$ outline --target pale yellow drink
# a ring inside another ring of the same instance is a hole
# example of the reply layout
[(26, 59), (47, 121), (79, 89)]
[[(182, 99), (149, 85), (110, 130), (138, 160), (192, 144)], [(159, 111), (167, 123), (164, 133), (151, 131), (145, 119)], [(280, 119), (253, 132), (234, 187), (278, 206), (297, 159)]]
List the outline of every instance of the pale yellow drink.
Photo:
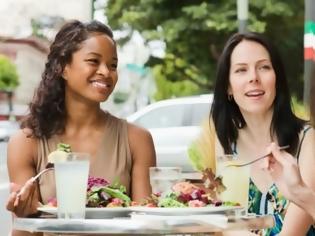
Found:
[(71, 153), (65, 161), (55, 163), (55, 170), (56, 188), (57, 196), (58, 218), (75, 219), (80, 219), (85, 218), (85, 213), (86, 195), (88, 178), (89, 168), (89, 154), (83, 153)]
[(222, 181), (226, 188), (227, 189), (220, 194), (220, 199), (223, 201), (230, 201), (240, 203), (241, 206), (247, 208), (248, 206), (249, 181), (250, 170), (249, 166), (239, 167), (228, 167), (228, 165), (233, 164), (241, 164), (237, 157), (230, 155), (224, 155), (217, 157), (217, 167), (216, 174), (222, 176)]

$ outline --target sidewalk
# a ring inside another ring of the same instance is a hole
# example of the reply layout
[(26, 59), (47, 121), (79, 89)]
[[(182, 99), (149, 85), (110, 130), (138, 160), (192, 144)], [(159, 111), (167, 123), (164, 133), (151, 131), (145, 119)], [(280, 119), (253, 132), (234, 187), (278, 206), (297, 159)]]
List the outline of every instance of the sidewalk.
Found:
[(6, 204), (9, 194), (9, 180), (7, 171), (6, 160), (6, 143), (1, 142), (0, 147), (0, 223), (1, 233), (0, 231), (1, 236), (4, 235), (8, 235), (11, 229), (12, 222), (11, 221), (11, 214), (6, 209)]
[(6, 209), (6, 204), (9, 194), (9, 182), (7, 174), (6, 166), (2, 165), (0, 167), (0, 219), (1, 231), (1, 235), (8, 235), (11, 229), (12, 222), (11, 221), (11, 214)]

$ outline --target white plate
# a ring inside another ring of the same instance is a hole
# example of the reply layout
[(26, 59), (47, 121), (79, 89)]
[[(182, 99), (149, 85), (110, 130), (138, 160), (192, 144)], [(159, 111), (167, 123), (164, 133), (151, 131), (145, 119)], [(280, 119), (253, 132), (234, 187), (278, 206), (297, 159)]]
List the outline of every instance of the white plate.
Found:
[(239, 206), (224, 206), (210, 207), (212, 206), (204, 207), (192, 207), (174, 208), (170, 208), (150, 207), (138, 207), (134, 206), (136, 207), (129, 207), (129, 208), (132, 212), (136, 212), (149, 214), (162, 215), (194, 215), (207, 214), (220, 213), (231, 212), (240, 211), (244, 209), (243, 207)]
[[(86, 218), (89, 219), (100, 219), (109, 218), (120, 217), (124, 217), (128, 216), (131, 211), (130, 208), (122, 207), (114, 207), (110, 208), (86, 208)], [(36, 208), (40, 211), (52, 214), (57, 215), (57, 208), (55, 207), (44, 206), (42, 207)]]

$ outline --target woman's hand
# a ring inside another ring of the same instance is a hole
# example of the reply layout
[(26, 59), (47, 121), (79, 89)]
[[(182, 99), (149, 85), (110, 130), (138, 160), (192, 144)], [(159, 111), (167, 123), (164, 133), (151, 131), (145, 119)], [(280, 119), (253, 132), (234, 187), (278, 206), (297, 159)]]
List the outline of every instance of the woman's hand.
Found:
[(11, 183), (11, 193), (10, 195), (6, 206), (9, 211), (13, 212), (16, 216), (20, 217), (24, 217), (33, 214), (37, 212), (37, 208), (41, 205), (40, 204), (37, 199), (35, 194), (36, 188), (35, 184), (32, 178), (26, 182), (24, 186), (21, 187), (21, 186), (14, 183)]
[(265, 161), (265, 167), (273, 179), (273, 180), (283, 195), (291, 200), (293, 196), (296, 189), (305, 185), (300, 174), (299, 168), (296, 160), (293, 156), (288, 153), (284, 151), (280, 151), (278, 146), (272, 142), (268, 148), (271, 154)]

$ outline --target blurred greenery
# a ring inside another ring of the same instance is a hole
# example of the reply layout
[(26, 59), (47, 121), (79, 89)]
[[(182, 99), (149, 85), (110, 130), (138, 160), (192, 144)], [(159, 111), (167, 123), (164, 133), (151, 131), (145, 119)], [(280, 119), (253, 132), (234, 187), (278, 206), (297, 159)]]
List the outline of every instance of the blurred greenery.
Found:
[(213, 169), (211, 170), (215, 173), (216, 168), (215, 167), (215, 130), (213, 126), (213, 124), (211, 124), (211, 129), (210, 126), (209, 119), (208, 121), (207, 119), (202, 122), (201, 127), (201, 131), (197, 138), (190, 145), (188, 149), (188, 154), (190, 162), (191, 163), (193, 168), (197, 171), (202, 171), (208, 168)]
[(154, 96), (154, 100), (160, 100), (171, 97), (189, 96), (190, 95), (199, 94), (199, 89), (197, 85), (192, 82), (187, 80), (185, 81), (172, 81), (166, 80), (163, 73), (164, 69), (162, 65), (156, 65), (153, 69), (153, 74), (155, 79), (156, 87), (157, 85), (157, 90)]
[(129, 93), (120, 91), (117, 91), (113, 93), (113, 99), (114, 103), (118, 104), (123, 103), (128, 99), (129, 95)]
[(292, 100), (292, 105), (294, 113), (299, 117), (303, 119), (308, 120), (310, 119), (310, 114), (309, 110), (305, 108), (304, 104), (295, 97), (293, 97)]
[(19, 78), (17, 72), (17, 70), (15, 64), (12, 63), (10, 59), (3, 55), (0, 55), (0, 90), (2, 91), (6, 91), (8, 92), (14, 90), (19, 84)]
[[(216, 63), (224, 44), (228, 37), (238, 29), (237, 20), (237, 8), (235, 0), (227, 0), (223, 1), (215, 0), (208, 1), (198, 0), (108, 0), (105, 11), (109, 24), (115, 30), (123, 30), (127, 35), (117, 43), (126, 43), (135, 29), (139, 31), (146, 41), (160, 40), (166, 43), (165, 58), (150, 57), (146, 66), (152, 67), (157, 83), (158, 99), (197, 93), (206, 93), (212, 90), (214, 83)], [(256, 0), (249, 2), (249, 14), (248, 27), (249, 31), (263, 32), (277, 45), (286, 65), (290, 86), (295, 96), (300, 100), (303, 95), (303, 66), (304, 0)]]

